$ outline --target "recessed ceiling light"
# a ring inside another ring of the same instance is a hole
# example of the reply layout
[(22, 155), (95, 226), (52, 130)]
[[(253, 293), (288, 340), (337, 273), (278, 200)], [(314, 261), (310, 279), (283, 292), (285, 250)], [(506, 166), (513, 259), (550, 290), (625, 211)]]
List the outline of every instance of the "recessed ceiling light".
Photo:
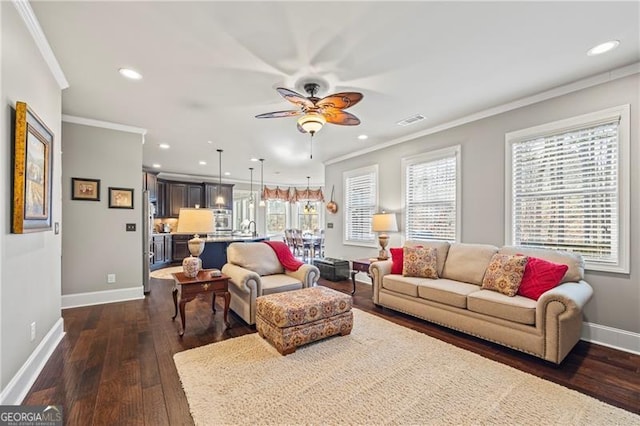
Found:
[(225, 177), (226, 176), (230, 176), (232, 174), (229, 172), (224, 172)]
[(206, 142), (209, 144), (211, 144), (214, 143), (210, 140)]
[(154, 168), (160, 168), (161, 166), (162, 165), (156, 163), (151, 166)]
[(258, 162), (259, 160), (256, 158), (251, 158), (250, 161), (254, 162)]
[(600, 44), (591, 48), (587, 52), (587, 56), (593, 56), (605, 53), (610, 51), (614, 49), (619, 46), (620, 42), (617, 40), (612, 40)]
[(138, 80), (142, 79), (142, 75), (136, 71), (131, 69), (125, 68), (119, 68), (119, 73), (125, 77), (130, 78), (128, 79)]
[(202, 165), (207, 165), (207, 162), (205, 161), (199, 161), (199, 164)]
[(358, 137), (359, 140), (364, 140), (368, 139), (368, 136), (364, 134), (360, 135)]
[(161, 143), (160, 145), (159, 143), (159, 148), (164, 149), (169, 149), (170, 147), (170, 145), (165, 143)]

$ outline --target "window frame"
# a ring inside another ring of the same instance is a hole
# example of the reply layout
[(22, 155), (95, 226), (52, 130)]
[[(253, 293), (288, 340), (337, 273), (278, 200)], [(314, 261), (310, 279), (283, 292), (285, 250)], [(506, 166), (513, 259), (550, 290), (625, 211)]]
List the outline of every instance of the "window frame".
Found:
[(401, 192), (404, 215), (404, 229), (403, 236), (405, 240), (409, 240), (409, 222), (407, 195), (408, 197), (407, 186), (407, 169), (410, 165), (436, 161), (454, 156), (456, 160), (456, 196), (455, 208), (456, 212), (455, 229), (455, 240), (450, 242), (461, 242), (462, 224), (462, 199), (461, 184), (462, 180), (461, 151), (461, 145), (452, 146), (423, 153), (407, 157), (401, 159)]
[[(265, 211), (265, 229), (267, 233), (279, 235), (280, 234), (284, 234), (284, 230), (287, 229), (288, 227), (290, 206), (288, 201), (278, 200), (267, 200), (266, 203), (264, 211)], [(268, 220), (271, 215), (280, 215), (284, 214), (285, 223), (284, 224), (284, 229), (280, 231), (271, 230), (268, 228), (269, 220)], [(270, 213), (269, 205), (273, 202), (283, 203), (284, 213)]]
[(627, 104), (605, 109), (512, 132), (505, 133), (505, 245), (512, 245), (516, 242), (513, 227), (513, 183), (512, 179), (513, 171), (513, 144), (536, 138), (546, 137), (599, 125), (614, 120), (619, 120), (618, 131), (618, 173), (617, 177), (618, 217), (618, 262), (614, 265), (605, 265), (601, 263), (593, 263), (585, 260), (585, 269), (592, 271), (599, 271), (629, 274), (630, 260), (630, 126), (630, 106)]
[(373, 173), (375, 182), (374, 183), (374, 192), (373, 196), (374, 200), (373, 213), (377, 213), (379, 206), (379, 171), (378, 164), (375, 164), (343, 172), (344, 215), (343, 216), (344, 224), (342, 234), (342, 241), (344, 245), (358, 246), (363, 247), (371, 247), (375, 248), (379, 247), (378, 238), (372, 230), (371, 232), (372, 236), (371, 240), (352, 240), (348, 239), (346, 233), (347, 229), (347, 225), (349, 222), (347, 202), (348, 191), (347, 188), (347, 183), (348, 179)]

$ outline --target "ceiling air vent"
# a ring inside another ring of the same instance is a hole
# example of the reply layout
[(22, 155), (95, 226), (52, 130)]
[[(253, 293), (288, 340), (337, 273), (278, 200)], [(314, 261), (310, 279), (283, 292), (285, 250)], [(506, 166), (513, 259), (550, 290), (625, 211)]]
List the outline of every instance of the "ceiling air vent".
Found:
[(427, 117), (424, 116), (419, 114), (416, 114), (416, 115), (406, 118), (396, 123), (399, 125), (402, 126), (407, 126), (423, 120)]

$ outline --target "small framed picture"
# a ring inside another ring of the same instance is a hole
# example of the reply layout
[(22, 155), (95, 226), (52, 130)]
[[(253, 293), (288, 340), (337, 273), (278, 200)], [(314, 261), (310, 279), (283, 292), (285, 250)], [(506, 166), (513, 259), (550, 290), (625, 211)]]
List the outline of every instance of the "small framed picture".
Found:
[(82, 178), (77, 178), (73, 177), (75, 178), (71, 178), (72, 185), (72, 189), (71, 200), (100, 201), (100, 180), (96, 179)]
[(109, 208), (114, 208), (133, 209), (133, 196), (134, 190), (131, 188), (122, 188), (108, 187), (109, 195)]

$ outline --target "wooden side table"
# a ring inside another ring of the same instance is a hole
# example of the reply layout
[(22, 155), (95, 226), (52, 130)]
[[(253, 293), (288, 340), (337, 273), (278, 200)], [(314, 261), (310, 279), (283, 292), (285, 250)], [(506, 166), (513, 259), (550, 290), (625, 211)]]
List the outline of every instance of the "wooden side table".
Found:
[(351, 260), (352, 265), (351, 278), (353, 286), (352, 295), (355, 293), (356, 288), (356, 284), (355, 275), (359, 272), (363, 272), (367, 274), (372, 281), (373, 285), (373, 277), (369, 273), (369, 267), (371, 263), (376, 261), (369, 258), (365, 258), (361, 259)]
[(215, 304), (216, 295), (221, 294), (224, 298), (224, 321), (226, 326), (231, 327), (228, 318), (228, 313), (230, 301), (230, 294), (228, 290), (228, 283), (229, 277), (223, 275), (212, 278), (210, 269), (200, 270), (196, 277), (191, 278), (185, 276), (183, 272), (172, 273), (174, 280), (173, 296), (175, 313), (171, 320), (175, 320), (179, 308), (182, 325), (182, 328), (179, 334), (182, 337), (186, 328), (185, 309), (186, 303), (192, 300), (199, 294), (212, 293), (212, 312), (216, 313)]

